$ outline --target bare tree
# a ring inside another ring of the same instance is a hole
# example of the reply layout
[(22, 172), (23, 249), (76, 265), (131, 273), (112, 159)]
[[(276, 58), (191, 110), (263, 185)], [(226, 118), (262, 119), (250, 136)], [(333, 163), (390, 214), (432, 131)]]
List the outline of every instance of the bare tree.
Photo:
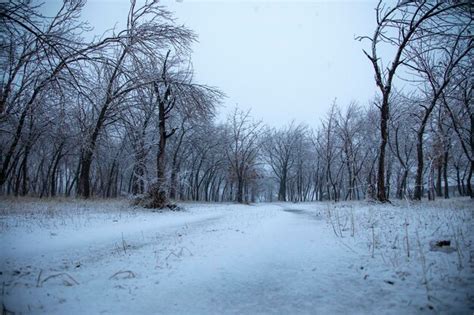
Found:
[(296, 162), (298, 153), (297, 148), (298, 140), (300, 140), (305, 131), (305, 127), (302, 125), (297, 125), (293, 122), (286, 127), (279, 130), (271, 129), (266, 131), (266, 135), (262, 142), (263, 156), (264, 160), (268, 163), (277, 179), (279, 187), (278, 192), (278, 201), (287, 201), (287, 184), (290, 174), (290, 172)]
[[(127, 27), (116, 44), (109, 48), (112, 57), (107, 59), (103, 67), (103, 73), (107, 79), (104, 88), (104, 95), (99, 98), (100, 102), (97, 107), (99, 112), (87, 137), (81, 154), (80, 165), (80, 171), (78, 183), (78, 194), (86, 198), (90, 196), (90, 171), (94, 152), (99, 134), (110, 119), (117, 116), (120, 102), (127, 94), (140, 87), (155, 82), (156, 78), (140, 78), (141, 70), (132, 66), (163, 59), (159, 51), (169, 46), (179, 49), (187, 49), (195, 35), (189, 30), (181, 26), (175, 26), (169, 12), (165, 10), (155, 2), (146, 2), (142, 7), (136, 8), (136, 2), (132, 1), (127, 20)], [(170, 54), (168, 49), (163, 68), (165, 73), (167, 56)], [(145, 56), (145, 60), (137, 62), (141, 56)], [(168, 102), (169, 92), (165, 97)]]
[[(390, 96), (392, 92), (394, 79), (400, 66), (407, 63), (406, 50), (410, 43), (423, 40), (433, 34), (445, 31), (447, 28), (437, 24), (446, 19), (454, 11), (464, 7), (469, 7), (469, 1), (458, 1), (454, 2), (437, 0), (438, 1), (401, 1), (392, 7), (386, 5), (380, 0), (376, 8), (376, 19), (377, 25), (374, 33), (371, 37), (367, 36), (358, 37), (359, 40), (368, 40), (372, 46), (370, 52), (363, 51), (372, 64), (375, 75), (375, 82), (381, 93), (381, 103), (376, 105), (380, 110), (380, 144), (377, 175), (377, 199), (382, 202), (388, 201), (385, 180), (385, 157), (388, 138), (388, 125), (390, 109)], [(379, 56), (379, 51), (385, 44), (394, 48), (393, 59), (384, 61)]]
[(64, 71), (72, 73), (71, 64), (82, 58), (82, 54), (85, 50), (77, 39), (78, 34), (87, 29), (84, 23), (78, 22), (78, 18), (85, 1), (65, 1), (54, 17), (48, 18), (39, 13), (39, 6), (26, 1), (5, 3), (0, 6), (0, 23), (2, 52), (0, 57), (2, 70), (2, 80), (0, 92), (0, 117), (2, 124), (6, 121), (12, 123), (10, 141), (1, 147), (8, 148), (2, 154), (3, 158), (0, 173), (0, 187), (4, 184), (12, 170), (11, 163), (21, 139), (25, 125), (35, 109), (41, 102), (36, 101), (52, 86), (60, 87), (61, 81), (59, 75)]
[(235, 107), (234, 113), (228, 117), (229, 136), (227, 146), (226, 155), (231, 168), (231, 176), (235, 179), (236, 187), (235, 201), (241, 203), (248, 200), (244, 195), (245, 187), (252, 179), (256, 179), (256, 167), (259, 150), (259, 141), (262, 128), (262, 124), (251, 120), (250, 115), (250, 111), (244, 112)]
[(416, 142), (416, 133), (414, 132), (412, 127), (415, 123), (415, 118), (412, 112), (412, 99), (408, 96), (405, 97), (401, 95), (392, 103), (391, 112), (392, 119), (390, 121), (391, 132), (389, 138), (389, 146), (398, 163), (397, 179), (396, 186), (396, 197), (400, 199), (406, 198), (408, 195), (408, 186), (410, 172), (413, 167), (415, 146)]
[(151, 198), (151, 203), (147, 205), (153, 208), (161, 208), (167, 205), (169, 187), (165, 187), (167, 179), (166, 173), (167, 165), (166, 157), (167, 153), (166, 146), (168, 138), (174, 135), (178, 127), (167, 128), (167, 124), (172, 116), (178, 112), (177, 108), (183, 113), (192, 113), (196, 116), (207, 117), (212, 116), (214, 111), (214, 107), (223, 95), (221, 92), (214, 88), (192, 82), (192, 76), (187, 72), (182, 72), (178, 71), (172, 75), (167, 66), (168, 59), (170, 55), (170, 51), (167, 52), (163, 65), (161, 80), (153, 81), (153, 88), (157, 98), (159, 143), (157, 157), (157, 177), (156, 181), (150, 188), (148, 193)]
[(156, 103), (154, 99), (153, 91), (151, 86), (146, 86), (130, 93), (129, 102), (130, 105), (125, 108), (121, 116), (126, 130), (126, 134), (131, 144), (131, 153), (134, 157), (133, 165), (131, 174), (130, 185), (132, 195), (144, 194), (147, 188), (148, 181), (147, 177), (147, 162), (152, 145), (154, 141), (153, 132), (153, 122), (156, 118)]
[[(472, 198), (474, 194), (471, 183), (472, 175), (474, 168), (474, 113), (472, 109), (472, 93), (473, 89), (472, 82), (472, 63), (468, 63), (457, 69), (455, 88), (451, 94), (442, 93), (442, 103), (447, 112), (458, 143), (462, 153), (469, 163), (469, 169), (467, 177), (466, 190), (467, 194)], [(456, 169), (458, 186), (461, 187), (460, 182), (461, 182), (459, 174), (461, 165), (457, 164)]]
[(336, 134), (337, 118), (339, 111), (338, 107), (334, 101), (330, 109), (326, 119), (322, 122), (322, 126), (318, 131), (315, 141), (316, 141), (316, 150), (319, 160), (321, 160), (323, 164), (324, 176), (324, 183), (326, 190), (326, 195), (328, 199), (338, 201), (340, 197), (341, 188), (340, 183), (343, 168), (340, 167), (339, 161), (342, 146), (338, 142), (338, 138)]
[[(421, 41), (410, 43), (407, 52), (411, 61), (405, 64), (411, 69), (416, 70), (417, 74), (422, 76), (425, 83), (422, 90), (425, 94), (424, 98), (418, 103), (421, 108), (416, 114), (419, 120), (419, 124), (416, 131), (417, 137), (417, 143), (416, 147), (418, 164), (417, 169), (414, 195), (414, 199), (420, 200), (422, 196), (424, 164), (423, 145), (423, 140), (426, 127), (431, 114), (441, 98), (443, 93), (449, 93), (448, 89), (453, 78), (456, 69), (463, 60), (469, 61), (473, 47), (473, 40), (469, 33), (472, 25), (472, 17), (464, 18), (461, 17), (453, 22), (449, 33), (433, 34)], [(464, 20), (464, 23), (459, 22)]]
[(351, 102), (344, 113), (339, 112), (336, 122), (336, 132), (341, 141), (341, 150), (343, 154), (343, 162), (345, 165), (347, 172), (347, 192), (345, 198), (347, 200), (360, 199), (360, 192), (358, 186), (358, 182), (360, 182), (359, 175), (362, 169), (362, 165), (366, 162), (366, 158), (369, 152), (369, 151), (363, 152), (363, 145), (366, 140), (363, 136), (362, 130), (364, 126), (364, 122), (361, 109), (356, 103)]

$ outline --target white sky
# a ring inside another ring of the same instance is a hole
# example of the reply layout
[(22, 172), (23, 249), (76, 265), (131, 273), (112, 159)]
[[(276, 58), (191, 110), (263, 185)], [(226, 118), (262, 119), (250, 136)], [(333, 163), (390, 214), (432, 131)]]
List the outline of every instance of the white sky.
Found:
[[(237, 103), (241, 109), (251, 108), (253, 117), (273, 126), (281, 126), (293, 120), (315, 126), (326, 113), (334, 98), (343, 107), (353, 100), (365, 105), (376, 93), (371, 65), (362, 52), (363, 44), (355, 40), (354, 36), (372, 34), (375, 27), (374, 1), (288, 1), (284, 2), (268, 1), (194, 1), (190, 0), (174, 1), (161, 1), (169, 10), (173, 11), (180, 24), (184, 24), (199, 34), (199, 43), (194, 44), (192, 57), (197, 81), (219, 87), (228, 96), (218, 117), (222, 121)], [(128, 0), (88, 0), (82, 16), (100, 33), (125, 19), (129, 4)]]

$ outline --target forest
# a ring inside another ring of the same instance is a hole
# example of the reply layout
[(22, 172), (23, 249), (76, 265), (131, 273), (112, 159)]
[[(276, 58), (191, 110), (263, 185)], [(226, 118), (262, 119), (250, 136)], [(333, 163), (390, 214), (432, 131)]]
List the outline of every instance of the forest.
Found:
[[(367, 1), (176, 1), (134, 0), (121, 1), (51, 0), (0, 0), (0, 314), (27, 314), (474, 314), (474, 217), (472, 177), (474, 165), (473, 56), (473, 1), (463, 0), (374, 1), (369, 22)], [(106, 24), (119, 10), (124, 19), (102, 32), (92, 27), (95, 18)], [(283, 123), (276, 125), (270, 119), (280, 105), (284, 103)], [(200, 50), (209, 30), (220, 33), (206, 44), (209, 50)], [(344, 36), (359, 24), (366, 33)], [(337, 61), (337, 66), (326, 67), (325, 54)], [(370, 82), (372, 90), (359, 93)], [(258, 109), (268, 115), (260, 119)], [(274, 48), (284, 48), (270, 56)], [(317, 25), (325, 28), (313, 33)]]
[(471, 1), (399, 1), (393, 6), (380, 1), (374, 11), (374, 32), (355, 38), (361, 43), (360, 62), (370, 63), (379, 95), (368, 103), (333, 104), (318, 126), (289, 121), (285, 127), (273, 128), (253, 118), (251, 112), (236, 107), (223, 123), (216, 121), (216, 114), (221, 106), (228, 101), (225, 91), (195, 80), (191, 61), (192, 47), (199, 36), (186, 26), (177, 24), (172, 12), (155, 0), (139, 4), (132, 0), (123, 29), (114, 28), (103, 34), (95, 34), (81, 15), (85, 0), (65, 0), (54, 16), (44, 15), (41, 4), (30, 1), (10, 1), (0, 4), (1, 29), (0, 146), (0, 194), (6, 196), (109, 198), (136, 196), (148, 207), (160, 207), (172, 201), (235, 201), (241, 203), (268, 201), (377, 200), (384, 203), (392, 199), (416, 200), (468, 196), (473, 197), (472, 178), (474, 163), (474, 114), (472, 106), (473, 45), (472, 28), (473, 9)]

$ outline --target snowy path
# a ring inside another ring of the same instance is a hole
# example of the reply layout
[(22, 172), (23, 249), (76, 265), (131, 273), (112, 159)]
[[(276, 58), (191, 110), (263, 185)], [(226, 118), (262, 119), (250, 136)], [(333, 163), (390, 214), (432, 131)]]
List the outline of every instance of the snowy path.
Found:
[[(22, 234), (14, 229), (0, 235), (2, 282), (7, 284), (2, 300), (7, 309), (26, 313), (69, 314), (348, 314), (414, 314), (420, 312), (427, 295), (418, 280), (396, 281), (394, 285), (386, 282), (393, 279), (394, 273), (385, 267), (374, 267), (366, 248), (346, 245), (348, 239), (335, 237), (331, 228), (324, 219), (324, 205), (267, 204), (255, 206), (230, 205), (222, 207), (208, 207), (204, 205), (189, 205), (189, 211), (180, 213), (143, 213), (130, 217), (98, 219), (89, 222), (87, 227), (70, 229), (67, 224), (50, 230), (32, 228), (31, 233)], [(44, 281), (49, 275), (64, 274)]]
[[(208, 241), (213, 244), (206, 249), (208, 255), (195, 257), (183, 263), (172, 277), (166, 279), (162, 285), (163, 291), (155, 292), (141, 298), (144, 312), (156, 306), (165, 313), (179, 313), (252, 314), (256, 313), (303, 314), (367, 313), (369, 308), (374, 315), (384, 309), (384, 313), (390, 313), (387, 307), (395, 305), (394, 301), (381, 304), (379, 300), (394, 294), (383, 281), (378, 287), (373, 287), (367, 293), (367, 283), (347, 254), (348, 249), (338, 243), (321, 218), (303, 213), (277, 210), (254, 226), (244, 229), (238, 233), (221, 233), (214, 239)], [(380, 308), (373, 307), (377, 301)], [(400, 313), (399, 308), (392, 313)]]

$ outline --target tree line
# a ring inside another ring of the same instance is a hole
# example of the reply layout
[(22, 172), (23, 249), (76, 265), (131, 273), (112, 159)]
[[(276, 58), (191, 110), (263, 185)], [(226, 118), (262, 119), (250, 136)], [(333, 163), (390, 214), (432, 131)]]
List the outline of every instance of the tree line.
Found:
[(216, 109), (226, 96), (219, 89), (195, 81), (191, 61), (191, 46), (198, 36), (185, 26), (177, 24), (170, 12), (156, 1), (148, 1), (141, 5), (132, 0), (123, 29), (113, 29), (100, 36), (87, 41), (91, 29), (80, 17), (85, 0), (65, 0), (54, 16), (44, 16), (40, 6), (30, 1), (11, 1), (0, 4), (1, 38), (0, 64), (2, 77), (0, 95), (0, 191), (2, 195), (50, 197), (59, 196), (101, 197), (142, 196), (149, 207), (160, 207), (174, 200), (255, 202), (262, 201), (356, 200), (369, 198), (385, 202), (390, 198), (431, 199), (456, 195), (473, 196), (471, 181), (474, 163), (474, 150), (472, 98), (472, 5), (467, 1), (406, 1), (390, 6), (381, 1), (376, 8), (376, 27), (374, 34), (357, 38), (368, 45), (364, 52), (374, 71), (375, 83), (380, 92), (368, 105), (334, 103), (317, 128), (292, 122), (281, 128), (271, 128), (252, 118), (251, 113), (235, 108), (223, 124), (216, 121)]

